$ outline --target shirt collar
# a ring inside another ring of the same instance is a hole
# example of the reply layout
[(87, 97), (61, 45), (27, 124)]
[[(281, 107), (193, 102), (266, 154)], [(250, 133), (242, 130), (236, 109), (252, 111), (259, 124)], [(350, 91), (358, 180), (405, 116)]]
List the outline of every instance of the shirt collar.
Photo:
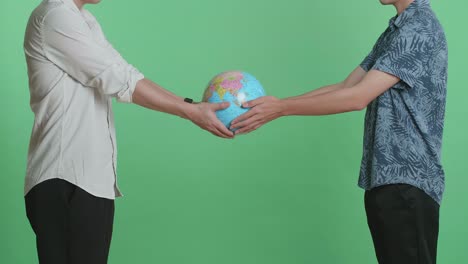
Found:
[(416, 0), (410, 4), (401, 14), (394, 17), (389, 22), (391, 26), (393, 25), (399, 28), (404, 25), (407, 20), (412, 17), (416, 10), (420, 8), (425, 6), (429, 6), (430, 2), (430, 0)]
[(78, 8), (73, 0), (62, 0), (64, 4), (68, 6), (74, 10), (75, 11), (79, 13), (81, 13), (80, 9)]

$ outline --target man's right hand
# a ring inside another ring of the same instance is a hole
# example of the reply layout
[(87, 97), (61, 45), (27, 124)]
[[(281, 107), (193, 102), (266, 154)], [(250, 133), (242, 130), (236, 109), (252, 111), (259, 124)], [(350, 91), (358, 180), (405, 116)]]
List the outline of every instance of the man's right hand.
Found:
[(187, 114), (188, 119), (201, 128), (219, 137), (226, 138), (233, 138), (235, 134), (225, 127), (216, 116), (215, 112), (221, 110), (228, 108), (230, 105), (227, 101), (226, 102), (214, 104), (210, 103), (200, 103), (192, 104)]

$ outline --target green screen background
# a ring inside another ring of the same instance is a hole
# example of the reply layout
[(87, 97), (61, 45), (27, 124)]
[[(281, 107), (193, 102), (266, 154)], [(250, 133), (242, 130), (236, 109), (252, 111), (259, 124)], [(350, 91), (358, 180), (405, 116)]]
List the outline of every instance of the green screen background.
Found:
[[(364, 111), (324, 117), (287, 117), (269, 124), (254, 133), (231, 140), (218, 139), (184, 120), (131, 105), (114, 103), (119, 151), (119, 184), (126, 197), (117, 200), (114, 231), (109, 263), (224, 264), (376, 263), (363, 207), (363, 191), (356, 186), (361, 155)], [(225, 70), (240, 69), (255, 75), (262, 83), (268, 94), (283, 97), (300, 94), (324, 85), (340, 81), (360, 63), (396, 11), (391, 7), (382, 7), (377, 0), (357, 1), (320, 1), (300, 0), (278, 1), (254, 0), (222, 1), (171, 1), (115, 0), (88, 7), (100, 21), (108, 38), (127, 60), (141, 70), (146, 76), (181, 96), (200, 99), (207, 82), (216, 74)], [(1, 155), (0, 160), (0, 263), (37, 263), (34, 235), (26, 219), (22, 192), (28, 143), (33, 120), (29, 105), (28, 83), (22, 45), (25, 26), (30, 13), (39, 1), (24, 0), (2, 2), (0, 65), (2, 102), (0, 140)], [(443, 152), (443, 159), (447, 177), (447, 186), (441, 210), (439, 249), (439, 263), (468, 263), (467, 149), (466, 96), (466, 69), (468, 38), (466, 32), (466, 0), (433, 0), (432, 4), (446, 30), (450, 52), (449, 82)]]

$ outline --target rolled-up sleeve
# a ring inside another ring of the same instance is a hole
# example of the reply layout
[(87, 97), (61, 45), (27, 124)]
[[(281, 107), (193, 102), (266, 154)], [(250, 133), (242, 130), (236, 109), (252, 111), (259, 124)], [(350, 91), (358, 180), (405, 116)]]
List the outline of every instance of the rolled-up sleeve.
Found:
[(65, 7), (58, 7), (49, 12), (44, 18), (43, 23), (43, 49), (46, 57), (74, 79), (86, 86), (98, 89), (101, 93), (109, 96), (116, 97), (118, 101), (125, 102), (132, 102), (132, 95), (138, 81), (145, 77), (136, 68), (129, 64), (114, 52), (111, 48), (102, 46), (93, 39), (92, 33), (85, 21), (79, 14)]

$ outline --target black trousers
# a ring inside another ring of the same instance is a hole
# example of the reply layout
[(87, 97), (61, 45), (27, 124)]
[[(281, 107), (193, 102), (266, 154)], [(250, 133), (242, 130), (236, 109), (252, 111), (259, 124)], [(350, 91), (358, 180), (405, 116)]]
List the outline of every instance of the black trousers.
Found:
[(424, 192), (418, 188), (405, 184), (395, 184), (382, 186), (365, 192), (365, 205), (369, 229), (370, 229), (378, 261), (381, 264), (436, 264), (439, 221), (439, 204)]
[(114, 211), (114, 200), (99, 198), (92, 195), (65, 180), (57, 179), (51, 179), (36, 185), (25, 197), (27, 217), (36, 236), (36, 240), (39, 263), (44, 264), (103, 264), (107, 263), (112, 234)]

